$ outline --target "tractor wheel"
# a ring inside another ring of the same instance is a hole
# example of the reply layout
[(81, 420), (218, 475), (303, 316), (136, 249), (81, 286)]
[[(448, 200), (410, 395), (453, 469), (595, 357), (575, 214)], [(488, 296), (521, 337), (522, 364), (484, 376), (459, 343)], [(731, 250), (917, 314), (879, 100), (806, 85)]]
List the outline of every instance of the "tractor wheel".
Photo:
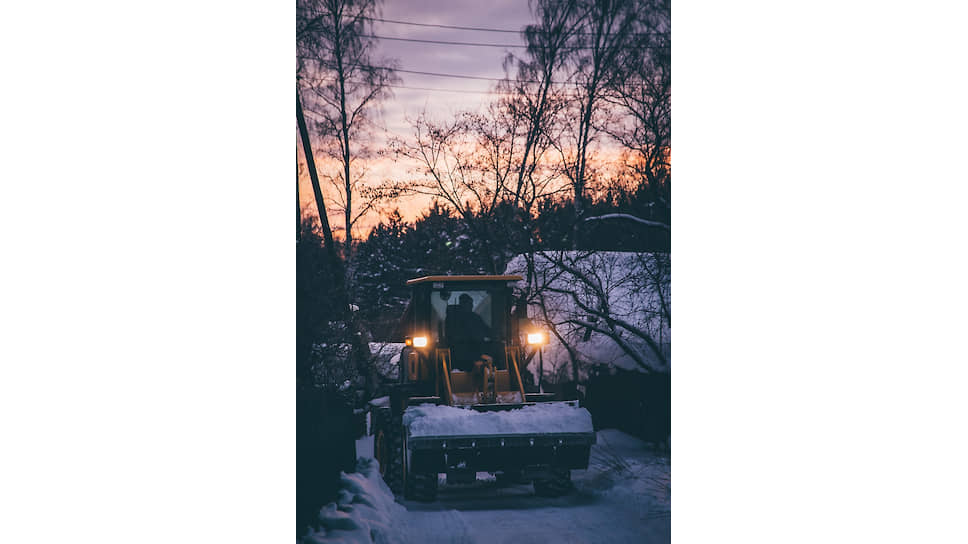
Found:
[(557, 497), (565, 495), (573, 488), (570, 470), (566, 469), (552, 469), (550, 478), (533, 481), (536, 495), (544, 497)]
[(431, 502), (436, 499), (438, 488), (438, 475), (435, 473), (408, 473), (407, 482), (407, 491), (406, 498), (423, 502)]
[(391, 412), (388, 408), (381, 408), (373, 411), (374, 447), (374, 456), (380, 464), (380, 472), (391, 491), (398, 494), (403, 491), (403, 449), (402, 427), (401, 423), (393, 420)]

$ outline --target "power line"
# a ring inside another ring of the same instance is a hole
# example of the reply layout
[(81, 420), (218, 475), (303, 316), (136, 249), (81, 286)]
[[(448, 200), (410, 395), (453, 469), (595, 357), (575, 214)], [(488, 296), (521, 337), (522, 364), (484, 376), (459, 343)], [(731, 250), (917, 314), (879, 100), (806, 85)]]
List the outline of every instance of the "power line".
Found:
[[(343, 66), (349, 66), (365, 68), (376, 70), (381, 70), (414, 74), (438, 77), (445, 77), (462, 79), (492, 81), (499, 82), (506, 80), (503, 78), (496, 78), (480, 76), (474, 76), (459, 74), (452, 74), (432, 72), (409, 70), (398, 68), (383, 66), (366, 65), (355, 63), (347, 63)], [(301, 57), (297, 57), (306, 60), (314, 60), (319, 61), (319, 59), (314, 59), (310, 57)], [(537, 81), (525, 81), (522, 83), (540, 83)]]
[[(363, 38), (373, 38), (379, 40), (392, 40), (400, 42), (405, 42), (428, 43), (438, 45), (465, 45), (475, 47), (514, 47), (526, 49), (530, 46), (524, 45), (517, 45), (506, 43), (489, 43), (467, 42), (455, 42), (439, 40), (419, 40), (415, 38), (392, 38), (389, 36), (378, 36), (375, 34), (359, 34)], [(559, 49), (572, 51), (585, 50), (587, 51), (595, 49), (594, 47), (570, 46), (563, 46)], [(661, 44), (653, 45), (639, 45), (639, 47), (650, 49), (659, 49), (669, 46)], [(548, 49), (543, 46), (534, 46), (539, 48)]]
[(432, 44), (449, 45), (474, 46), (479, 47), (526, 48), (526, 45), (499, 44), (489, 43), (461, 42), (430, 40), (407, 38), (388, 37), (375, 35), (366, 35), (362, 34), (359, 36), (385, 40), (424, 43)]
[[(418, 87), (393, 84), (383, 84), (382, 86), (391, 88), (430, 91), (451, 92), (469, 94), (491, 94), (502, 95), (507, 93), (498, 91), (484, 90), (474, 90), (454, 89), (438, 88)], [(336, 79), (326, 78), (320, 79), (303, 79), (312, 84), (317, 84), (325, 82), (335, 83)]]
[(512, 93), (497, 91), (487, 91), (450, 89), (438, 88), (417, 87), (398, 85), (385, 85), (388, 87), (403, 89), (427, 91), (448, 92), (468, 94), (489, 95), (497, 95), (504, 96)]
[[(539, 84), (543, 82), (536, 80), (518, 80), (514, 78), (499, 78), (458, 74), (453, 74), (412, 70), (383, 66), (366, 65), (355, 63), (348, 63), (343, 66), (350, 66), (366, 68), (376, 70), (382, 70), (405, 73), (438, 77), (443, 77), (472, 80), (479, 80), (497, 82), (502, 82), (507, 81), (513, 84), (514, 83)], [(574, 82), (562, 81), (551, 81), (550, 84), (555, 85), (572, 85)], [(315, 60), (308, 57), (298, 57), (310, 60)]]
[[(513, 29), (501, 29), (478, 27), (473, 27), (449, 25), (411, 22), (361, 16), (360, 18), (368, 20), (393, 24), (423, 27), (473, 31), (502, 33), (521, 34), (524, 29), (511, 30)], [(668, 32), (646, 32), (642, 33), (636, 33), (636, 35), (651, 35), (668, 34)], [(579, 35), (591, 35), (591, 33), (576, 33)]]
[(428, 91), (449, 92), (469, 94), (499, 95), (506, 94), (501, 92), (488, 91), (465, 90), (436, 88), (416, 87), (397, 85), (386, 85), (389, 87), (403, 89)]
[[(438, 77), (444, 77), (475, 80), (480, 80), (498, 82), (508, 82), (512, 84), (518, 83), (531, 84), (541, 84), (541, 81), (533, 80), (518, 80), (513, 78), (497, 78), (440, 73), (408, 70), (394, 68), (373, 66), (368, 67), (374, 69), (391, 70), (397, 72), (409, 73), (423, 75)], [(575, 83), (566, 81), (550, 81), (549, 83), (553, 85), (575, 85)], [(633, 86), (642, 86), (640, 83)]]
[[(494, 81), (499, 82), (506, 80), (503, 78), (495, 78), (479, 76), (472, 76), (457, 74), (451, 74), (431, 72), (418, 71), (375, 66), (370, 66), (370, 68), (378, 69), (391, 70), (398, 72), (439, 77), (444, 77), (477, 80)], [(528, 81), (528, 83), (539, 83), (536, 81)]]
[(441, 28), (447, 29), (464, 30), (487, 32), (510, 33), (519, 34), (522, 30), (499, 29), (476, 27), (469, 27), (448, 25), (421, 23), (366, 17), (360, 17), (360, 18), (372, 21), (377, 21), (387, 23), (405, 25), (424, 27)]
[[(372, 38), (376, 39), (433, 44), (484, 47), (515, 48), (528, 48), (528, 45), (514, 44), (502, 44), (469, 42), (460, 42), (406, 38), (390, 37), (368, 34), (361, 34), (360, 37)], [(566, 50), (591, 50), (595, 49), (594, 47), (572, 46), (563, 46), (559, 49)], [(658, 45), (641, 45), (637, 47), (652, 48), (657, 48), (666, 47), (660, 44)], [(542, 46), (535, 46), (537, 47), (546, 48)]]
[(488, 95), (505, 95), (514, 94), (513, 92), (509, 93), (509, 92), (489, 90), (475, 90), (453, 89), (440, 88), (420, 87), (391, 84), (384, 84), (383, 86), (391, 88), (400, 89), (414, 90), (438, 92), (446, 92), (467, 94)]

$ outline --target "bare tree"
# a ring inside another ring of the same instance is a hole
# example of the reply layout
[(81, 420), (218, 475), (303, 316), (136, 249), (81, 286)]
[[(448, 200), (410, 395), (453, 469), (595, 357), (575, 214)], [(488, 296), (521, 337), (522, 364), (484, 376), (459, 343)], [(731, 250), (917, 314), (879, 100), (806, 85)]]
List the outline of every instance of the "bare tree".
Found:
[[(360, 2), (349, 0), (297, 0), (297, 124), (319, 216), (328, 265), (333, 277), (331, 289), (336, 308), (333, 316), (344, 321), (343, 327), (349, 331), (350, 357), (357, 371), (364, 379), (367, 393), (372, 395), (377, 385), (376, 370), (372, 363), (365, 335), (357, 317), (351, 310), (344, 263), (336, 251), (319, 180), (301, 91), (309, 91), (313, 97), (324, 96), (323, 90), (338, 89), (342, 106), (337, 117), (339, 123), (317, 123), (317, 130), (324, 138), (334, 138), (345, 143), (343, 157), (347, 180), (351, 155), (350, 138), (356, 134), (357, 120), (365, 119), (365, 107), (382, 94), (378, 78), (358, 82), (352, 79), (352, 70), (342, 71), (343, 77), (336, 79), (337, 84), (328, 84), (319, 78), (332, 72), (327, 63), (336, 59), (365, 61), (368, 44), (360, 36), (365, 14), (374, 14), (376, 0)], [(298, 347), (300, 360), (312, 361), (312, 331), (308, 331)], [(359, 97), (360, 93), (364, 97), (349, 111), (347, 98)], [(344, 53), (338, 55), (332, 54), (337, 48)], [(346, 200), (350, 210), (351, 197)], [(316, 273), (304, 270), (301, 274)], [(347, 231), (347, 245), (351, 239)], [(336, 127), (342, 130), (334, 135)], [(332, 115), (333, 110), (323, 110)], [(313, 100), (318, 104), (327, 102)], [(354, 52), (349, 57), (345, 52)]]
[[(580, 0), (579, 9), (580, 24), (572, 42), (573, 54), (569, 56), (570, 71), (572, 115), (564, 117), (572, 120), (564, 133), (567, 137), (558, 143), (558, 150), (574, 192), (574, 205), (576, 216), (579, 220), (585, 215), (586, 191), (589, 180), (589, 149), (594, 143), (600, 125), (601, 105), (608, 89), (624, 76), (624, 68), (621, 62), (623, 55), (634, 43), (635, 23), (641, 15), (638, 3), (633, 0)], [(579, 227), (576, 223), (574, 243), (578, 242)]]
[(505, 93), (504, 105), (513, 115), (523, 118), (525, 131), (518, 163), (516, 184), (513, 193), (513, 203), (516, 208), (522, 201), (529, 214), (537, 197), (541, 197), (551, 181), (557, 178), (558, 172), (550, 171), (546, 176), (534, 176), (540, 167), (545, 167), (544, 154), (550, 148), (556, 117), (565, 104), (564, 92), (556, 79), (574, 49), (569, 46), (581, 23), (578, 0), (539, 0), (532, 5), (532, 11), (537, 23), (526, 27), (522, 33), (528, 49), (522, 59), (509, 54), (505, 62), (505, 69), (516, 68), (516, 77), (506, 79), (497, 87)]
[(299, 50), (298, 68), (308, 96), (306, 108), (316, 123), (316, 134), (321, 142), (321, 150), (340, 167), (337, 171), (325, 176), (336, 188), (335, 208), (343, 213), (344, 252), (349, 257), (352, 246), (352, 229), (359, 219), (372, 209), (373, 200), (364, 198), (362, 205), (353, 202), (359, 196), (365, 181), (366, 170), (358, 165), (358, 160), (368, 158), (372, 152), (365, 144), (366, 136), (374, 127), (372, 112), (381, 101), (391, 94), (391, 85), (397, 80), (389, 60), (381, 59), (375, 67), (371, 56), (375, 41), (367, 31), (378, 14), (380, 0), (298, 0), (297, 5), (297, 46)]
[(635, 46), (625, 51), (622, 64), (629, 67), (628, 76), (620, 80), (603, 96), (604, 100), (617, 107), (618, 115), (612, 117), (603, 129), (627, 151), (626, 167), (647, 185), (654, 201), (666, 208), (670, 208), (671, 154), (671, 86), (670, 7), (667, 0), (651, 0), (645, 4), (641, 17), (636, 23)]
[[(549, 285), (548, 290), (569, 296), (578, 312), (566, 318), (566, 322), (585, 328), (586, 332), (596, 332), (611, 339), (645, 372), (668, 366), (668, 356), (657, 338), (670, 321), (662, 318), (668, 315), (669, 301), (668, 276), (668, 254), (636, 255), (634, 260), (613, 262), (603, 266), (604, 254), (591, 252), (574, 255), (562, 253), (545, 257), (553, 266), (564, 271), (573, 287), (565, 290)], [(636, 298), (629, 302), (619, 293), (633, 292)]]
[[(527, 303), (536, 310), (536, 320), (545, 326), (564, 350), (570, 363), (571, 380), (578, 382), (582, 379), (584, 364), (609, 362), (595, 358), (608, 351), (643, 372), (663, 371), (669, 367), (669, 332), (671, 325), (669, 277), (670, 262), (668, 254), (660, 253), (633, 254), (587, 251), (536, 252), (536, 288)], [(518, 260), (511, 271), (519, 271), (524, 264)]]
[(507, 187), (513, 178), (520, 150), (521, 126), (524, 119), (495, 102), (484, 114), (464, 112), (453, 119), (441, 122), (430, 119), (425, 113), (414, 121), (414, 134), (412, 139), (398, 138), (391, 141), (391, 148), (398, 157), (410, 159), (418, 166), (411, 170), (412, 178), (390, 184), (389, 190), (398, 195), (428, 195), (440, 199), (456, 211), (488, 252), (489, 272), (497, 273), (502, 266), (504, 255), (499, 255), (493, 247), (492, 220), (499, 204), (507, 200), (510, 193)]

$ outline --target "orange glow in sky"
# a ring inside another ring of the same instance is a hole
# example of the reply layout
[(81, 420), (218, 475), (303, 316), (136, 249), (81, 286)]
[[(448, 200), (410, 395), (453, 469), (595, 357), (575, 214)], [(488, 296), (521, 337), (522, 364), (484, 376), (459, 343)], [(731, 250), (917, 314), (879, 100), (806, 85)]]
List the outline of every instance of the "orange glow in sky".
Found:
[[(499, 97), (493, 93), (496, 83), (491, 78), (502, 78), (506, 75), (502, 66), (508, 54), (522, 54), (522, 49), (495, 47), (469, 47), (398, 41), (376, 40), (373, 60), (394, 59), (399, 63), (401, 83), (393, 87), (391, 95), (372, 116), (391, 136), (410, 139), (413, 135), (413, 120), (423, 112), (437, 121), (449, 120), (462, 111), (482, 112), (489, 102)], [(423, 0), (419, 2), (385, 2), (381, 17), (386, 20), (506, 29), (522, 29), (533, 21), (527, 2), (520, 0), (494, 0), (484, 3), (474, 0)], [(524, 43), (518, 33), (483, 33), (433, 27), (374, 22), (374, 35), (408, 39), (470, 41), (519, 45)], [(388, 202), (359, 220), (354, 228), (354, 239), (363, 238), (383, 218), (382, 213), (398, 207), (405, 220), (412, 221), (428, 207), (432, 200), (429, 196), (418, 195), (402, 198), (395, 202)], [(356, 169), (366, 166), (366, 184), (378, 185), (388, 180), (405, 181), (419, 165), (385, 156), (365, 161), (356, 159), (353, 164)], [(323, 157), (319, 150), (314, 147), (314, 155), (334, 237), (342, 238), (344, 218), (336, 203), (339, 194), (326, 178), (327, 172), (339, 172), (339, 166)], [(297, 134), (297, 159), (302, 165), (299, 183), (299, 199), (304, 216), (318, 217), (312, 189)], [(590, 155), (588, 159), (606, 171), (609, 164), (620, 160), (618, 149), (604, 148)], [(385, 149), (385, 135), (378, 132), (368, 144), (372, 151)], [(433, 77), (426, 73), (444, 73), (480, 79)]]

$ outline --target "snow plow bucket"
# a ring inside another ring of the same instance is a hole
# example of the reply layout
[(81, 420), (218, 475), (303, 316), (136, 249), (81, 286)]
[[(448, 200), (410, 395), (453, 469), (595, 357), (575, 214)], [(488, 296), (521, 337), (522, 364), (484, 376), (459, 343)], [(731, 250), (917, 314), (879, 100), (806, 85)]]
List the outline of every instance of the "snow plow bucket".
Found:
[(590, 414), (575, 401), (528, 403), (514, 410), (484, 411), (441, 405), (423, 405), (409, 407), (404, 414), (406, 463), (409, 473), (433, 474), (455, 470), (498, 472), (510, 474), (536, 474), (587, 468), (591, 445), (596, 442)]

